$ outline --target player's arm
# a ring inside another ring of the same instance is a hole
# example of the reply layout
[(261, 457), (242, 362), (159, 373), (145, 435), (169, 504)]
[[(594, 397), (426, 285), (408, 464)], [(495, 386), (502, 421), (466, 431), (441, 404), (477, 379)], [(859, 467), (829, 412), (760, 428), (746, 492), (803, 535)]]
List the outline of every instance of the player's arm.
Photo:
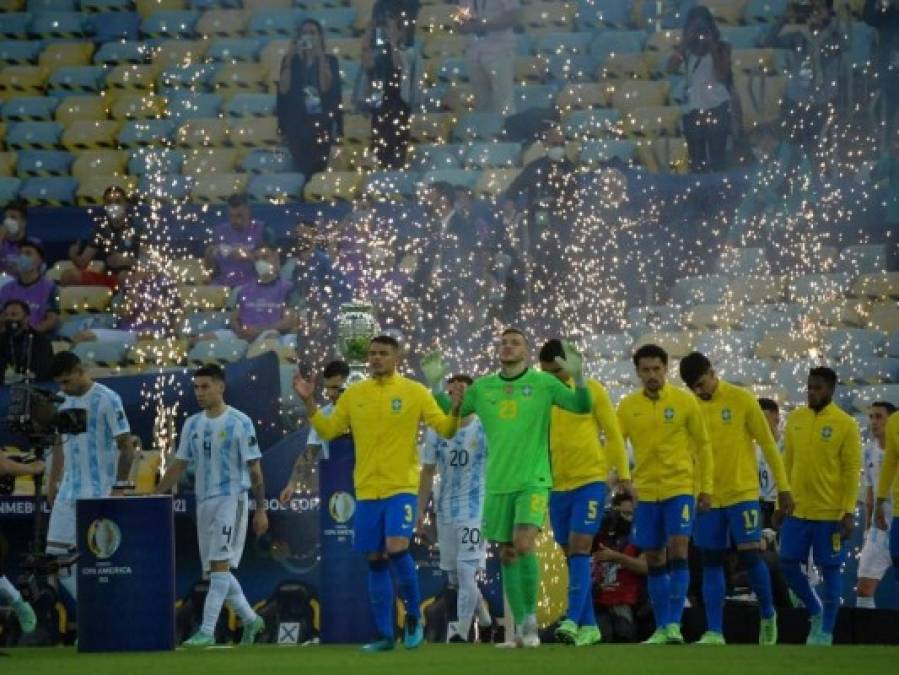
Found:
[(630, 470), (622, 434), (616, 414), (607, 391), (602, 386), (595, 386), (590, 388), (593, 396), (593, 414), (605, 437), (605, 452), (611, 465), (615, 470), (619, 481), (630, 481)]
[(287, 503), (295, 491), (301, 476), (307, 469), (317, 458), (318, 452), (320, 445), (307, 443), (304, 450), (296, 458), (289, 477), (279, 496), (280, 503)]
[(858, 491), (859, 477), (861, 470), (861, 438), (857, 423), (853, 420), (841, 446), (840, 453), (840, 470), (843, 500), (843, 516), (841, 520), (841, 534), (844, 539), (848, 539), (851, 535), (854, 528), (854, 516)]
[(133, 437), (129, 431), (116, 437), (116, 443), (119, 451), (119, 455), (117, 471), (117, 481), (127, 481), (130, 477), (132, 465), (137, 454)]
[(874, 523), (880, 529), (885, 530), (888, 526), (885, 515), (884, 505), (888, 498), (893, 486), (899, 464), (899, 415), (893, 414), (888, 419), (885, 432), (886, 444), (883, 462), (875, 494), (875, 504)]
[(453, 408), (449, 414), (445, 414), (437, 403), (429, 390), (422, 386), (420, 387), (418, 395), (422, 402), (422, 417), (426, 425), (435, 431), (444, 438), (452, 438), (456, 433), (458, 429), (459, 417), (459, 407), (460, 401), (455, 402)]
[(169, 492), (178, 482), (186, 469), (188, 465), (188, 461), (179, 457), (175, 457), (170, 461), (162, 478), (159, 482), (155, 490), (155, 494), (164, 494)]
[(62, 448), (62, 444), (61, 437), (57, 435), (53, 443), (51, 469), (47, 487), (48, 495), (47, 493), (48, 504), (52, 507), (59, 489), (60, 481), (63, 474), (64, 466), (64, 454)]
[(761, 448), (763, 455), (776, 483), (780, 508), (788, 515), (792, 513), (794, 506), (792, 495), (782, 457), (770, 428), (758, 403), (754, 397), (748, 397), (747, 404), (749, 408), (747, 415), (748, 428), (750, 435)]
[(420, 530), (423, 525), (425, 513), (433, 491), (433, 480), (436, 473), (436, 464), (422, 464), (420, 475), (420, 481), (418, 493), (418, 511), (416, 519), (416, 529)]
[(864, 527), (865, 531), (871, 528), (874, 518), (875, 505), (874, 490), (873, 486), (867, 485), (865, 491), (865, 499), (864, 503), (865, 509), (865, 516)]
[(687, 415), (687, 430), (693, 442), (690, 444), (699, 473), (699, 508), (707, 508), (711, 505), (709, 498), (713, 491), (713, 456), (710, 441), (703, 417), (698, 405), (692, 397), (689, 404), (690, 408)]
[(248, 467), (251, 484), (251, 491), (255, 505), (255, 510), (253, 520), (253, 530), (256, 535), (260, 536), (266, 532), (269, 526), (268, 519), (266, 512), (266, 506), (264, 480), (260, 458), (249, 460)]
[(570, 342), (562, 341), (563, 356), (557, 356), (554, 361), (573, 379), (575, 386), (573, 390), (562, 384), (558, 379), (552, 378), (551, 392), (553, 403), (559, 407), (574, 413), (583, 414), (591, 412), (593, 405), (592, 397), (583, 370), (583, 360), (581, 355)]
[(312, 402), (306, 402), (307, 410), (311, 412), (309, 419), (310, 424), (321, 439), (329, 441), (349, 432), (350, 428), (349, 406), (347, 402), (349, 397), (347, 391), (339, 398), (330, 415), (324, 415), (318, 407)]

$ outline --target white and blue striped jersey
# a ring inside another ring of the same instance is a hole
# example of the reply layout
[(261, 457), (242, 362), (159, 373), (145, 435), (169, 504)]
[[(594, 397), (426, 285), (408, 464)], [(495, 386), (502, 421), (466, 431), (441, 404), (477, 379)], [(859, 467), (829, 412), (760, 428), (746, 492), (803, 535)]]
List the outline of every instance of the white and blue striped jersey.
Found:
[(65, 401), (59, 406), (59, 410), (82, 409), (86, 411), (86, 432), (79, 434), (62, 434), (62, 448), (64, 460), (63, 473), (58, 494), (59, 499), (72, 501), (82, 498), (108, 497), (116, 480), (119, 454), (116, 438), (131, 431), (119, 394), (102, 384), (95, 382), (83, 396), (65, 396)]
[[(315, 430), (311, 425), (307, 438), (306, 445), (316, 445), (321, 446), (321, 457), (326, 460), (329, 459), (329, 442), (321, 438)], [(319, 409), (324, 416), (330, 416), (334, 409), (334, 404), (329, 403)]]
[[(767, 502), (776, 502), (778, 493), (777, 487), (773, 475), (760, 447), (756, 445), (756, 450), (760, 491), (760, 501)], [(783, 453), (783, 439), (777, 440), (777, 446), (781, 453)]]
[(435, 465), (439, 479), (435, 494), (436, 519), (444, 523), (460, 523), (481, 519), (485, 493), (486, 436), (479, 420), (475, 417), (470, 423), (459, 429), (452, 439), (443, 439), (432, 430), (428, 430), (421, 453), (421, 463)]
[[(884, 449), (880, 447), (876, 439), (872, 438), (865, 445), (863, 449), (863, 484), (865, 488), (872, 487), (876, 491), (885, 455)], [(891, 521), (893, 509), (892, 497), (890, 494), (884, 504), (885, 515), (888, 523)]]
[(253, 423), (247, 415), (228, 405), (222, 414), (214, 418), (208, 417), (204, 411), (191, 416), (184, 422), (176, 458), (192, 463), (195, 476), (195, 493), (198, 501), (223, 496), (237, 496), (248, 490), (251, 486), (248, 462), (261, 457)]

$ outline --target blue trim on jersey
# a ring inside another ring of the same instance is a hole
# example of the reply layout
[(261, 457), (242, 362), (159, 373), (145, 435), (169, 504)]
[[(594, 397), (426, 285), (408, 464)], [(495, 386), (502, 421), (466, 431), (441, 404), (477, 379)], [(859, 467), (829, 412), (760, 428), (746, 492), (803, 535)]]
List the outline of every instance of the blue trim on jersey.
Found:
[(807, 560), (812, 551), (815, 564), (823, 567), (839, 565), (844, 562), (848, 550), (847, 541), (840, 539), (840, 521), (818, 521), (788, 516), (784, 521), (781, 531), (781, 545), (780, 552), (781, 558), (803, 562)]
[(701, 548), (717, 550), (728, 549), (732, 543), (737, 545), (761, 541), (762, 516), (759, 501), (749, 500), (725, 507), (713, 508), (706, 511), (697, 513), (694, 535), (694, 543)]
[(357, 500), (354, 518), (354, 550), (365, 553), (382, 552), (386, 550), (386, 537), (403, 537), (410, 540), (414, 531), (417, 502), (417, 496), (410, 493), (402, 493), (383, 499)]
[(639, 501), (635, 510), (633, 529), (633, 538), (635, 545), (642, 549), (656, 550), (664, 548), (669, 538), (675, 536), (691, 536), (695, 507), (695, 498), (691, 495), (677, 495), (664, 500), (651, 502)]
[(595, 535), (600, 526), (604, 510), (607, 487), (605, 482), (597, 481), (566, 491), (551, 491), (549, 502), (549, 514), (554, 540), (561, 546), (568, 546), (571, 533)]
[(224, 436), (221, 447), (222, 454), (219, 458), (220, 462), (220, 472), (218, 490), (221, 494), (228, 491), (231, 481), (231, 475), (230, 458), (232, 453), (236, 450), (238, 450), (238, 461), (241, 461), (234, 433), (236, 421), (233, 417), (229, 415), (224, 430)]

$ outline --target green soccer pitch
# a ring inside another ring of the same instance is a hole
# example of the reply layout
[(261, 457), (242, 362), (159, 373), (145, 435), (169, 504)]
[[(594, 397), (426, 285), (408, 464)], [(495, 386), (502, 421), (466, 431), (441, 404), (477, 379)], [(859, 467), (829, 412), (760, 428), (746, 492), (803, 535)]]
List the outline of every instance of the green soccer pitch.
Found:
[(534, 650), (500, 650), (488, 645), (427, 645), (410, 653), (400, 648), (389, 654), (361, 654), (357, 648), (341, 646), (218, 648), (170, 653), (116, 654), (77, 654), (72, 648), (0, 649), (0, 673), (11, 675), (265, 675), (312, 673), (335, 675), (504, 675), (509, 673), (567, 675), (578, 673), (613, 673), (617, 675), (711, 675), (717, 673), (740, 675), (870, 675), (896, 673), (899, 666), (899, 647), (834, 646), (830, 648), (795, 646), (762, 647), (746, 646), (721, 647), (614, 645), (579, 648), (550, 645)]

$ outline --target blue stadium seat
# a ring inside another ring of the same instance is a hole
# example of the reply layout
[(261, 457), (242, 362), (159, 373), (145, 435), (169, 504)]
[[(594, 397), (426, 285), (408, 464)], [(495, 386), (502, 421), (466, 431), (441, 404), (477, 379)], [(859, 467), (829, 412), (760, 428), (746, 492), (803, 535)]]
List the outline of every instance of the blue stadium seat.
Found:
[(246, 353), (249, 345), (246, 340), (234, 339), (232, 340), (215, 340), (198, 342), (188, 353), (187, 357), (189, 362), (194, 364), (217, 363), (231, 363), (241, 360)]
[(275, 115), (276, 109), (276, 94), (249, 93), (238, 93), (225, 102), (223, 110), (224, 114), (231, 117), (263, 117)]
[(643, 31), (629, 30), (627, 31), (605, 31), (596, 36), (590, 46), (590, 53), (601, 61), (611, 54), (629, 54), (642, 52), (648, 35)]
[(607, 333), (592, 336), (586, 340), (587, 349), (593, 358), (612, 361), (625, 359), (629, 357), (633, 341), (633, 337), (626, 333)]
[(852, 389), (850, 393), (852, 402), (855, 409), (861, 412), (867, 412), (868, 407), (875, 401), (883, 400), (888, 401), (899, 407), (899, 384), (883, 384), (879, 385), (863, 386)]
[(873, 27), (861, 21), (853, 21), (850, 26), (849, 35), (850, 44), (849, 61), (850, 66), (855, 69), (862, 70), (866, 69), (872, 62), (872, 53), (877, 40), (877, 30)]
[(181, 201), (185, 199), (189, 193), (192, 186), (192, 177), (175, 174), (154, 174), (143, 175), (138, 184), (140, 193), (144, 195), (162, 200)]
[(695, 348), (710, 358), (714, 362), (722, 360), (731, 360), (750, 357), (754, 352), (757, 340), (753, 331), (709, 331), (698, 335), (695, 344)]
[(4, 206), (14, 199), (18, 197), (22, 181), (18, 178), (12, 177), (0, 177), (0, 206)]
[(785, 13), (790, 0), (749, 0), (744, 11), (744, 18), (747, 23), (756, 22), (772, 22)]
[(32, 13), (28, 12), (8, 12), (2, 14), (2, 21), (0, 21), (0, 37), (15, 39), (25, 39), (29, 37), (28, 31), (32, 21)]
[(824, 273), (801, 275), (791, 280), (788, 286), (788, 295), (795, 302), (811, 302), (816, 300), (830, 298), (844, 295), (850, 288), (850, 274), (843, 272), (838, 273)]
[(18, 122), (10, 125), (5, 140), (7, 146), (12, 150), (33, 149), (54, 149), (58, 145), (62, 132), (62, 125), (55, 122)]
[(353, 37), (353, 28), (356, 18), (356, 9), (352, 7), (316, 11), (314, 15), (316, 19), (320, 22), (326, 34), (332, 36), (337, 37), (342, 36), (349, 37)]
[(520, 165), (521, 151), (521, 145), (516, 142), (484, 142), (470, 144), (465, 154), (463, 161), (464, 166), (471, 168), (512, 168)]
[(571, 112), (564, 118), (563, 129), (566, 138), (580, 140), (589, 138), (614, 137), (620, 120), (620, 111), (613, 109), (589, 109), (587, 110), (576, 110)]
[(727, 278), (719, 275), (708, 275), (710, 276), (688, 277), (677, 280), (672, 289), (671, 297), (674, 302), (686, 306), (701, 304), (723, 304), (726, 300), (725, 295), (727, 282)]
[(772, 362), (762, 359), (737, 359), (728, 359), (717, 365), (716, 369), (727, 381), (744, 386), (761, 385), (768, 385), (773, 381), (775, 367)]
[(410, 166), (413, 170), (428, 171), (447, 169), (457, 169), (462, 167), (462, 161), (465, 151), (465, 146), (458, 144), (421, 144), (414, 147), (410, 161)]
[(836, 369), (841, 382), (847, 383), (876, 384), (895, 383), (899, 382), (899, 358), (868, 357), (861, 359), (854, 359), (850, 362), (838, 365)]
[(621, 385), (634, 387), (638, 382), (634, 365), (631, 360), (622, 360), (624, 361), (602, 362), (596, 363), (593, 367), (597, 379), (607, 386), (616, 386)]
[(131, 63), (138, 64), (148, 62), (150, 55), (150, 50), (145, 43), (135, 40), (128, 41), (112, 41), (102, 44), (93, 57), (93, 62), (98, 65), (116, 65), (126, 63)]
[(192, 9), (198, 10), (215, 9), (219, 8), (223, 9), (240, 8), (242, 4), (240, 0), (188, 0), (186, 5)]
[(253, 175), (250, 179), (247, 188), (247, 192), (252, 200), (261, 202), (270, 201), (279, 203), (301, 201), (306, 178), (301, 173), (269, 173)]
[(48, 95), (59, 97), (64, 97), (74, 94), (99, 94), (103, 89), (103, 82), (106, 76), (106, 70), (101, 66), (67, 66), (59, 68), (51, 74), (48, 84)]
[(473, 189), (479, 178), (479, 172), (470, 170), (456, 169), (440, 169), (426, 172), (422, 177), (422, 181), (426, 186), (436, 182), (445, 182), (451, 185), (464, 188)]
[(222, 311), (196, 311), (188, 314), (185, 318), (185, 324), (182, 328), (181, 332), (185, 335), (195, 337), (211, 331), (228, 328), (230, 321), (230, 313)]
[(164, 70), (157, 78), (157, 83), (161, 93), (169, 96), (172, 90), (186, 90), (190, 92), (197, 92), (201, 90), (208, 90), (218, 67), (217, 64), (204, 64), (198, 63)]
[(452, 137), (453, 141), (464, 142), (479, 140), (485, 141), (499, 138), (502, 134), (504, 121), (502, 116), (496, 113), (486, 112), (469, 112), (462, 116), (453, 130)]
[(289, 152), (285, 149), (254, 149), (241, 161), (240, 168), (243, 172), (259, 174), (266, 173), (288, 173), (293, 171), (293, 161)]
[(456, 84), (469, 81), (468, 68), (468, 63), (466, 59), (462, 58), (444, 58), (441, 62), (436, 74), (437, 81), (443, 83), (451, 83)]
[(296, 371), (296, 366), (292, 364), (279, 364), (279, 371), (280, 395), (280, 405), (282, 409), (288, 409), (297, 410), (303, 407), (292, 385), (294, 375)]
[(363, 194), (376, 201), (392, 201), (396, 198), (405, 199), (413, 199), (416, 195), (419, 176), (415, 171), (374, 171), (367, 174), (363, 186)]
[(199, 13), (195, 11), (181, 10), (161, 10), (142, 20), (140, 27), (141, 34), (150, 38), (168, 38), (191, 37), (195, 35), (194, 27), (199, 17)]
[(636, 148), (636, 142), (631, 140), (611, 139), (591, 140), (582, 142), (580, 153), (580, 162), (592, 167), (609, 162), (616, 159), (629, 163), (633, 160)]
[(590, 54), (553, 54), (548, 57), (549, 63), (548, 71), (551, 79), (560, 82), (589, 82), (594, 80), (596, 72), (599, 66), (598, 58)]
[(133, 8), (134, 4), (132, 0), (81, 0), (81, 9), (83, 12), (96, 13), (119, 12), (128, 12)]
[[(43, 50), (45, 45), (41, 40), (28, 40), (22, 39), (20, 40), (5, 40), (0, 43), (0, 62), (10, 65), (23, 65), (36, 63), (40, 54)], [(4, 14), (4, 19), (10, 15)], [(4, 25), (0, 20), (0, 26)], [(0, 27), (0, 31), (5, 30)]]
[(77, 181), (70, 177), (34, 177), (24, 181), (20, 190), (20, 196), (33, 205), (61, 206), (74, 204)]
[(264, 36), (274, 36), (293, 37), (297, 32), (300, 23), (304, 17), (304, 13), (297, 9), (261, 9), (254, 12), (250, 18), (247, 32), (251, 35)]
[(58, 332), (59, 336), (63, 338), (70, 339), (79, 332), (95, 328), (114, 328), (117, 320), (115, 315), (111, 313), (83, 313), (67, 317), (62, 320)]
[(582, 54), (586, 54), (589, 50), (594, 34), (589, 32), (573, 33), (556, 33), (544, 34), (536, 37), (535, 48), (536, 53), (541, 54), (565, 54), (569, 55)]
[(26, 4), (27, 11), (34, 13), (45, 12), (74, 12), (78, 10), (78, 3), (74, 0), (28, 0)]
[(887, 335), (884, 345), (884, 352), (887, 357), (892, 357), (899, 358), (899, 332), (894, 332)]
[(719, 26), (722, 39), (730, 44), (733, 49), (754, 49), (759, 46), (759, 42), (763, 35), (763, 29), (754, 24), (746, 26)]
[(179, 174), (185, 157), (183, 151), (167, 148), (143, 148), (132, 152), (128, 165), (128, 174), (140, 176), (150, 173)]
[(770, 274), (770, 266), (763, 248), (746, 247), (748, 248), (726, 248), (716, 263), (716, 273), (734, 276), (765, 276)]
[(72, 154), (66, 151), (52, 150), (24, 150), (18, 153), (17, 170), (18, 176), (22, 178), (37, 176), (60, 176), (69, 174), (74, 158)]
[(84, 361), (102, 366), (113, 366), (125, 364), (125, 359), (128, 348), (128, 344), (122, 341), (93, 341), (91, 342), (83, 342), (74, 346), (72, 350), (78, 357)]
[(114, 11), (88, 15), (87, 24), (97, 42), (104, 43), (121, 40), (138, 40), (140, 36), (141, 17), (137, 12), (121, 11)]
[(794, 395), (804, 391), (807, 383), (809, 370), (818, 365), (823, 365), (807, 360), (788, 359), (783, 361), (777, 365), (775, 373), (775, 381), (776, 385)]
[(7, 121), (52, 121), (55, 108), (58, 103), (57, 99), (49, 97), (35, 97), (27, 96), (10, 99), (2, 106), (2, 118)]
[(648, 332), (655, 332), (678, 331), (682, 326), (682, 313), (680, 308), (668, 305), (656, 305), (636, 307), (629, 309), (626, 315), (627, 330), (632, 336), (637, 337)]
[(75, 39), (84, 37), (87, 33), (86, 16), (78, 12), (69, 12), (43, 11), (33, 13), (33, 19), (29, 28), (29, 36), (45, 39)]
[(632, 4), (618, 0), (579, 0), (576, 22), (578, 30), (611, 28), (624, 29), (630, 25), (631, 19)]
[(169, 97), (167, 108), (167, 116), (180, 124), (189, 119), (218, 117), (222, 102), (222, 97), (216, 94), (204, 93), (178, 92)]
[(880, 331), (869, 329), (840, 329), (830, 331), (823, 336), (823, 343), (827, 357), (833, 359), (878, 357), (882, 352), (885, 340), (884, 334)]
[(888, 254), (886, 245), (879, 244), (849, 246), (841, 251), (838, 265), (841, 271), (847, 272), (854, 276), (871, 273), (886, 271)]
[(558, 86), (555, 84), (547, 84), (543, 85), (520, 85), (515, 87), (515, 102), (516, 112), (522, 112), (526, 110), (537, 108), (543, 108), (552, 109), (554, 106), (554, 101), (555, 97), (558, 92)]
[(206, 53), (206, 58), (220, 62), (252, 62), (257, 61), (261, 45), (261, 41), (256, 38), (219, 38), (213, 39)]
[(165, 119), (161, 120), (138, 120), (126, 122), (120, 130), (117, 139), (120, 145), (126, 148), (133, 148), (143, 146), (155, 146), (168, 144), (173, 137), (177, 123), (173, 120)]
[(786, 331), (795, 328), (797, 324), (797, 318), (789, 312), (784, 310), (784, 305), (762, 305), (752, 307), (751, 311), (746, 312), (743, 319), (743, 325), (746, 330), (750, 330), (760, 335), (767, 331)]

